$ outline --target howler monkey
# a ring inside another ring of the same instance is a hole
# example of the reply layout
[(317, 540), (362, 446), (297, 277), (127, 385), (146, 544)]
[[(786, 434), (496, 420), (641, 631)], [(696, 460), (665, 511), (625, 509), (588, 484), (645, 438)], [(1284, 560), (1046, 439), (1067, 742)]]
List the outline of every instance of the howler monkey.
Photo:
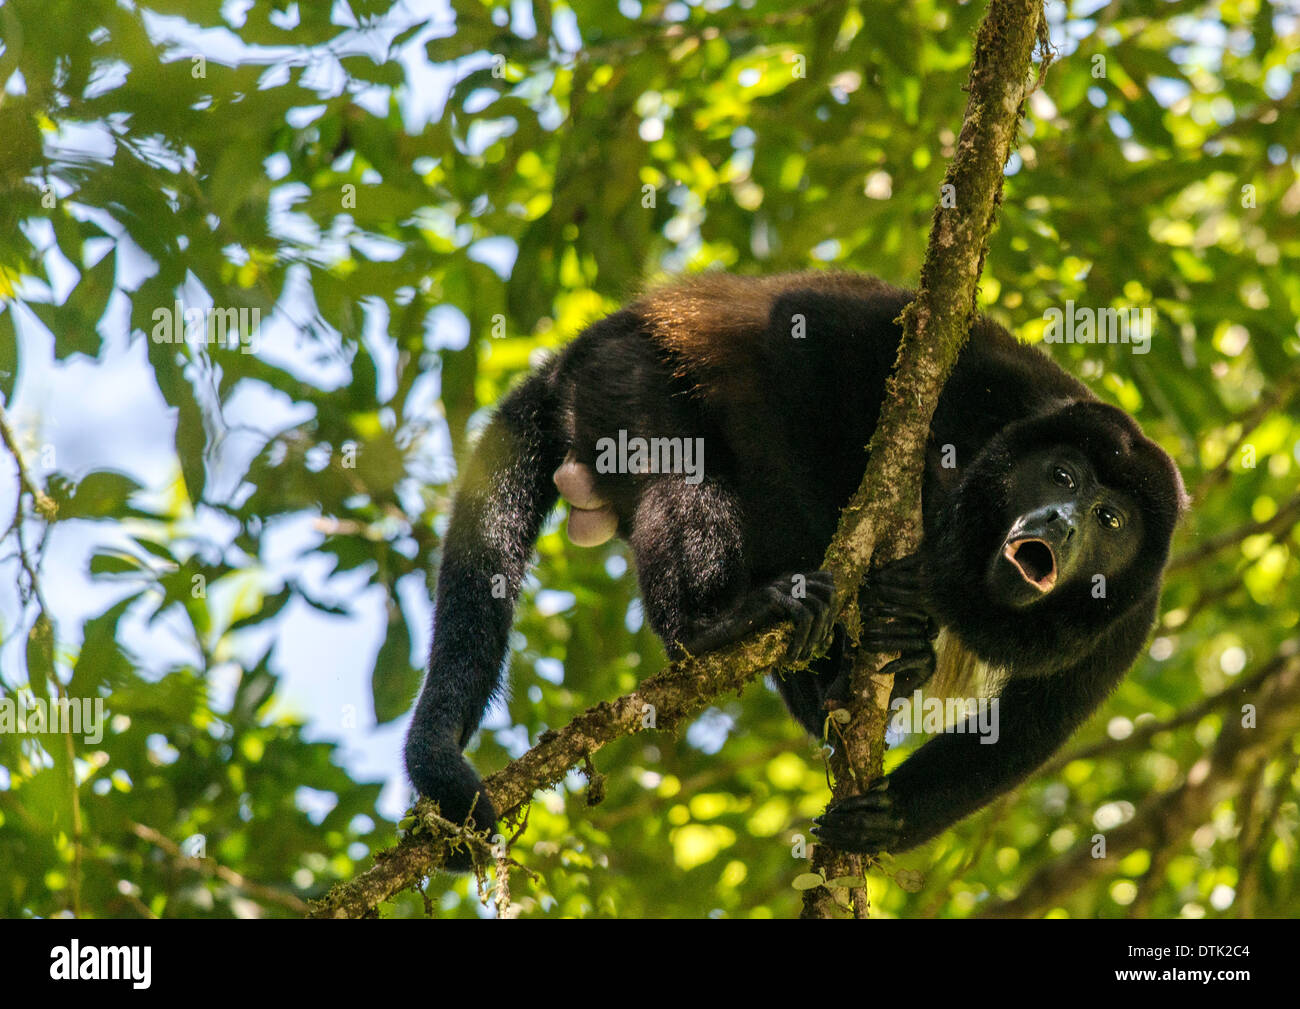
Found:
[[(489, 827), (497, 816), (461, 753), (499, 688), (514, 604), (540, 527), (562, 492), (571, 504), (570, 534), (577, 542), (597, 542), (617, 531), (634, 552), (646, 617), (673, 657), (714, 649), (783, 619), (796, 623), (788, 660), (815, 659), (803, 670), (776, 674), (777, 685), (794, 717), (815, 736), (846, 685), (845, 639), (829, 620), (832, 579), (819, 568), (843, 507), (858, 487), (901, 333), (897, 320), (912, 294), (861, 274), (807, 272), (761, 279), (709, 273), (664, 288), (593, 324), (504, 399), (464, 471), (441, 555), (430, 666), (406, 741), (406, 764), (413, 784), (451, 819)], [(923, 491), (924, 542), (916, 556), (872, 572), (862, 596), (865, 643), (898, 652), (895, 695), (922, 685), (936, 666), (931, 640), (942, 626), (946, 645), (970, 652), (1000, 676), (998, 741), (990, 746), (975, 732), (945, 733), (929, 741), (864, 796), (831, 805), (818, 824), (821, 840), (854, 851), (902, 850), (928, 840), (1017, 783), (1047, 759), (1111, 691), (1138, 654), (1152, 626), (1170, 539), (1186, 495), (1177, 468), (1125, 412), (1096, 400), (1086, 387), (992, 321), (978, 316), (934, 414)], [(695, 471), (676, 470), (695, 447)]]

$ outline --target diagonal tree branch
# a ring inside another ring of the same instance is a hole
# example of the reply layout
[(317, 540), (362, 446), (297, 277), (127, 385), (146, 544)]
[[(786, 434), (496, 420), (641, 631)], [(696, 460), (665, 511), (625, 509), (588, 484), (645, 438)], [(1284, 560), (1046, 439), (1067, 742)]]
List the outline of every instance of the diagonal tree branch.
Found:
[(1264, 681), (1287, 668), (1289, 657), (1280, 653), (1248, 677), (1204, 698), (1167, 720), (1143, 722), (1128, 736), (1122, 739), (1106, 738), (1072, 751), (1059, 753), (1036, 772), (1035, 776), (1049, 776), (1076, 760), (1090, 760), (1145, 748), (1157, 735), (1197, 723), (1207, 714), (1232, 702), (1244, 700), (1257, 691)]
[[(504, 818), (512, 815), (539, 790), (560, 781), (570, 770), (612, 740), (644, 730), (651, 711), (655, 729), (671, 729), (721, 695), (740, 689), (776, 664), (785, 652), (791, 625), (782, 625), (731, 648), (673, 663), (641, 683), (638, 689), (613, 701), (596, 704), (574, 718), (562, 729), (546, 733), (527, 753), (484, 780), (485, 792)], [(394, 847), (376, 855), (376, 866), (337, 886), (313, 910), (312, 917), (360, 917), (371, 913), (376, 905), (412, 885), (444, 863), (445, 845), (453, 840), (474, 844), (466, 834), (449, 829), (447, 822), (429, 815), (433, 805), (421, 798), (415, 810), (427, 832), (407, 836)], [(486, 855), (486, 845), (478, 853)]]
[(1238, 528), (1229, 530), (1217, 536), (1202, 540), (1198, 545), (1173, 558), (1167, 569), (1172, 572), (1190, 568), (1232, 546), (1239, 544), (1251, 536), (1267, 534), (1282, 538), (1290, 534), (1291, 528), (1300, 521), (1300, 494), (1282, 505), (1272, 517), (1264, 520), (1252, 522)]
[[(845, 512), (829, 555), (843, 556), (857, 586), (873, 554), (886, 562), (914, 552), (921, 541), (920, 501), (924, 456), (935, 405), (968, 333), (989, 233), (1001, 198), (1004, 168), (1011, 152), (1029, 90), (1028, 71), (1035, 42), (1047, 42), (1040, 0), (993, 0), (978, 32), (968, 88), (970, 93), (956, 153), (946, 172), (941, 204), (935, 210), (917, 297), (903, 313), (904, 332), (897, 362), (870, 447), (870, 461), (860, 490)], [(892, 655), (860, 653), (855, 659), (849, 722), (841, 728), (842, 743), (831, 758), (835, 800), (856, 794), (881, 773), (887, 708), (893, 678), (879, 672)], [(866, 886), (852, 888), (843, 904), (829, 887), (805, 890), (803, 918), (834, 917), (844, 907), (857, 917), (867, 916)], [(827, 880), (863, 877), (863, 859), (818, 847), (812, 870)]]

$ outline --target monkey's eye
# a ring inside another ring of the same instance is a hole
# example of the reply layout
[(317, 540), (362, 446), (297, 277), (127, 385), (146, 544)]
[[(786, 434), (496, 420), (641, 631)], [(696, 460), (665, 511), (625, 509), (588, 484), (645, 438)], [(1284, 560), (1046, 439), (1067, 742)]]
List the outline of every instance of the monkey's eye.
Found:
[(1097, 509), (1096, 513), (1099, 523), (1104, 527), (1114, 530), (1119, 529), (1122, 524), (1122, 518), (1115, 512), (1103, 506)]
[(1071, 490), (1075, 489), (1075, 481), (1070, 472), (1062, 467), (1058, 466), (1053, 470), (1053, 479), (1055, 483)]

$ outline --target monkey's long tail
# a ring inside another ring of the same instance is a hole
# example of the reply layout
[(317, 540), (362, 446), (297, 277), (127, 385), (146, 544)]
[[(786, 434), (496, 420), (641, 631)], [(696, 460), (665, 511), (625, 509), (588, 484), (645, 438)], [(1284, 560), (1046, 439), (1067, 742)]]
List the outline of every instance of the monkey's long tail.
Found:
[(558, 499), (552, 476), (566, 454), (552, 364), (529, 378), (505, 399), (481, 438), (463, 474), (443, 548), (437, 587), (430, 664), (406, 739), (405, 760), (409, 776), (420, 793), (439, 802), (443, 816), (462, 823), (473, 807), (473, 820), (481, 829), (495, 822), (497, 814), (481, 791), (481, 779), (460, 755), (502, 684), (502, 667), (515, 604), (540, 527)]

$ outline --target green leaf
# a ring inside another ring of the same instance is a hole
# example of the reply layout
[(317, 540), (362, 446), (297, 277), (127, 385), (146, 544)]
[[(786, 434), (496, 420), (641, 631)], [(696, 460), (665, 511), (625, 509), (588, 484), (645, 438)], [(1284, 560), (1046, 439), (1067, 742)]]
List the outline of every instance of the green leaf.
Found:
[(376, 719), (379, 724), (384, 724), (404, 715), (408, 710), (422, 678), (422, 671), (413, 667), (410, 660), (411, 644), (410, 634), (400, 607), (395, 600), (390, 599), (388, 610), (388, 627), (385, 640), (378, 654), (372, 678), (372, 694)]
[(793, 888), (800, 891), (812, 890), (825, 884), (825, 880), (820, 874), (814, 873), (803, 873), (796, 876), (792, 882)]
[(86, 622), (81, 649), (76, 661), (69, 687), (69, 694), (75, 696), (93, 696), (100, 686), (118, 686), (132, 674), (132, 665), (126, 658), (116, 640), (118, 623), (130, 605), (139, 598), (139, 594), (133, 594), (112, 605), (100, 615)]
[(90, 473), (75, 485), (59, 480), (52, 480), (50, 491), (58, 506), (57, 518), (61, 520), (78, 518), (87, 519), (120, 518), (128, 516), (142, 517), (146, 514), (127, 505), (129, 496), (140, 489), (140, 484), (128, 474), (109, 470), (98, 470)]
[(294, 595), (293, 589), (287, 586), (279, 592), (264, 598), (258, 611), (235, 621), (230, 625), (229, 630), (235, 630), (259, 624), (276, 616), (284, 607)]
[(92, 576), (102, 576), (125, 575), (137, 576), (150, 573), (140, 560), (128, 554), (98, 552), (93, 555), (90, 561), (89, 570)]
[(0, 303), (0, 394), (7, 405), (12, 402), (19, 364), (18, 351), (18, 338), (15, 325), (12, 304)]

